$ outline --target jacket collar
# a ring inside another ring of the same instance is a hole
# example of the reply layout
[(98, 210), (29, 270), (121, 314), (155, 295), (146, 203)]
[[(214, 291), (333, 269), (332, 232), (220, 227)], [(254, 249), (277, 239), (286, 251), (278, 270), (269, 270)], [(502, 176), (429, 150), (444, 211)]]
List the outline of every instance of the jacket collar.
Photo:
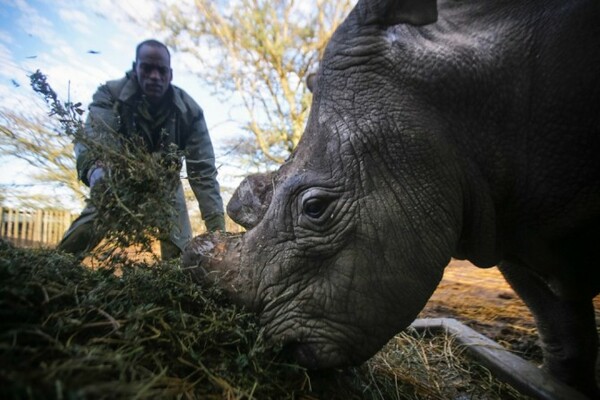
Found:
[[(133, 71), (129, 70), (126, 74), (125, 78), (126, 82), (121, 91), (119, 96), (119, 100), (124, 103), (133, 104), (134, 100), (136, 96), (141, 90), (136, 80), (133, 75)], [(173, 92), (173, 96), (172, 96), (174, 105), (178, 108), (181, 113), (185, 113), (186, 109), (186, 106), (179, 91), (176, 86), (170, 84), (169, 90)]]

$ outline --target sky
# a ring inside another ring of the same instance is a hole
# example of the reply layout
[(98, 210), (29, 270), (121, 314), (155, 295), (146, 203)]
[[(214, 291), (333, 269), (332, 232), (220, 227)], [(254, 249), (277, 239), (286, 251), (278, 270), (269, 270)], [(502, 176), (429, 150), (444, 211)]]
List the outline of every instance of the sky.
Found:
[[(0, 0), (0, 87), (0, 106), (10, 108), (32, 104), (32, 97), (37, 97), (30, 88), (28, 75), (39, 69), (48, 77), (48, 81), (61, 98), (82, 102), (85, 108), (99, 85), (106, 81), (122, 77), (134, 60), (136, 44), (148, 38), (164, 39), (164, 34), (141, 27), (124, 17), (115, 16), (113, 0)], [(198, 77), (191, 73), (189, 60), (184, 64), (182, 56), (172, 51), (173, 83), (188, 92), (202, 106), (214, 147), (219, 166), (226, 151), (222, 146), (224, 140), (241, 133), (239, 127), (230, 120), (231, 106), (216, 99), (199, 81)], [(23, 163), (0, 159), (0, 184), (21, 184), (28, 181), (29, 167)], [(152, 0), (122, 0), (118, 2), (123, 7), (134, 11), (137, 18), (142, 21), (151, 21), (154, 9)], [(240, 171), (223, 166), (220, 170), (220, 178), (227, 185), (235, 187)]]

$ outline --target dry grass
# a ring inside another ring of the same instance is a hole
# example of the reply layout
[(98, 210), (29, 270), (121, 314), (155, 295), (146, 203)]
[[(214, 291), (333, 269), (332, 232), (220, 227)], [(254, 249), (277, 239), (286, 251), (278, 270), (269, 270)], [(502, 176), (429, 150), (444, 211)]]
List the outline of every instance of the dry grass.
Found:
[[(361, 367), (335, 371), (310, 373), (297, 365), (275, 346), (264, 341), (254, 316), (234, 307), (224, 299), (217, 288), (195, 284), (180, 270), (177, 262), (148, 264), (123, 261), (112, 268), (87, 269), (73, 258), (56, 252), (19, 249), (0, 243), (0, 399), (46, 398), (93, 399), (99, 398), (280, 399), (507, 399), (519, 397), (513, 390), (493, 379), (485, 369), (473, 363), (449, 337), (424, 335), (409, 331), (397, 336), (380, 352)], [(118, 267), (121, 276), (113, 274)]]
[(523, 302), (514, 292), (496, 268), (481, 269), (474, 266), (466, 261), (452, 260), (446, 270), (442, 281), (420, 315), (421, 318), (434, 317), (448, 317), (455, 318), (515, 353), (536, 364), (542, 364), (542, 355), (536, 326), (531, 312)]

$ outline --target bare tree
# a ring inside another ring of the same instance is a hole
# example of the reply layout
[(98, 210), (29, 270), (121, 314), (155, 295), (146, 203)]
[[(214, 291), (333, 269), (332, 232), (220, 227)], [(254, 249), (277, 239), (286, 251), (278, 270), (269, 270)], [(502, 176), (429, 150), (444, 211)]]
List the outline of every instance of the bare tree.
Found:
[[(70, 138), (61, 133), (60, 127), (56, 124), (46, 115), (41, 115), (34, 112), (29, 113), (3, 108), (0, 111), (0, 156), (23, 160), (33, 167), (36, 172), (29, 177), (36, 186), (58, 187), (67, 188), (66, 195), (58, 197), (48, 190), (44, 193), (34, 194), (29, 190), (20, 191), (18, 187), (9, 188), (10, 196), (5, 194), (5, 199), (11, 198), (23, 206), (51, 207), (62, 208), (68, 203), (81, 205), (86, 195), (86, 189), (78, 182), (72, 144)], [(23, 172), (15, 170), (15, 174)]]
[[(310, 105), (311, 96), (305, 85), (306, 76), (315, 68), (328, 40), (336, 27), (347, 14), (355, 0), (306, 0), (301, 2), (292, 0), (247, 0), (229, 1), (198, 0), (177, 2), (169, 6), (162, 6), (159, 13), (159, 22), (162, 28), (168, 32), (167, 43), (178, 51), (190, 56), (192, 62), (202, 67), (197, 69), (198, 77), (213, 88), (217, 95), (240, 102), (249, 117), (243, 124), (243, 128), (254, 135), (257, 149), (272, 163), (282, 163), (296, 146), (302, 134)], [(239, 148), (252, 152), (246, 143)]]

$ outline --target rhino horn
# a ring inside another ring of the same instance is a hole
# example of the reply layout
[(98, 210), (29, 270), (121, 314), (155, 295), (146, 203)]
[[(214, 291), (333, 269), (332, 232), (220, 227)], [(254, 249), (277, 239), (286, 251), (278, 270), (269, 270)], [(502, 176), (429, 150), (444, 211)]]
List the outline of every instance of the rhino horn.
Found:
[(360, 17), (364, 24), (378, 24), (390, 26), (405, 23), (418, 26), (432, 23), (437, 21), (437, 7), (436, 0), (360, 0), (356, 7)]
[(261, 221), (267, 210), (271, 201), (273, 189), (274, 171), (267, 173), (258, 173), (247, 176), (240, 184), (234, 193), (226, 208), (228, 214), (232, 220), (248, 230), (253, 228)]
[(204, 282), (218, 285), (234, 303), (252, 309), (251, 280), (248, 274), (250, 270), (240, 267), (240, 254), (243, 240), (241, 235), (216, 232), (197, 236), (189, 242), (183, 252), (181, 259), (181, 265), (183, 270), (190, 274), (192, 280), (200, 283)]

